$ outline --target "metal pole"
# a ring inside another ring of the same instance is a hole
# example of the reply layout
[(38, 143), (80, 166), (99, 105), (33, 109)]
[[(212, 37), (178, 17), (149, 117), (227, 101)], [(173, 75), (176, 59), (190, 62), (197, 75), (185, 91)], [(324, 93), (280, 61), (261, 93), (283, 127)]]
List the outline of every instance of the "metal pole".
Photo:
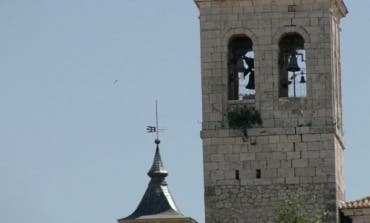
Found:
[(155, 103), (156, 107), (155, 105), (156, 111), (156, 140), (159, 140), (159, 131), (158, 116), (158, 102), (156, 99)]
[(296, 82), (295, 78), (296, 80), (295, 72), (293, 72), (293, 81), (294, 93), (294, 97), (296, 97)]

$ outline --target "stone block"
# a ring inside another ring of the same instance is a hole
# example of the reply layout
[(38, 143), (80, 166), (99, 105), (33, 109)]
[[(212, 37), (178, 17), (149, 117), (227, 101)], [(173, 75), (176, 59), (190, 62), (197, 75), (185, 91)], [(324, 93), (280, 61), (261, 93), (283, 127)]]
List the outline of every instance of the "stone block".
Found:
[(220, 170), (215, 170), (217, 171), (213, 171), (212, 170), (211, 175), (212, 180), (221, 180), (225, 179), (224, 171)]
[(278, 177), (294, 177), (294, 168), (279, 168), (278, 171)]
[(241, 161), (250, 160), (255, 160), (256, 158), (256, 154), (254, 153), (241, 153), (240, 155), (240, 159)]
[(314, 168), (295, 168), (295, 176), (304, 177), (312, 177), (316, 175), (316, 169)]
[(240, 161), (240, 157), (239, 154), (226, 154), (224, 159), (226, 160), (224, 161), (231, 162), (236, 162)]
[(309, 159), (316, 158), (320, 158), (320, 151), (302, 151), (301, 154), (303, 159)]
[(277, 169), (262, 169), (261, 172), (261, 179), (273, 178), (277, 177)]
[(292, 160), (281, 160), (280, 163), (281, 163), (281, 167), (284, 168), (291, 168), (292, 166)]
[(299, 184), (300, 182), (300, 178), (298, 177), (287, 177), (285, 180), (286, 184)]
[(313, 181), (313, 177), (300, 177), (300, 183), (303, 184), (311, 184)]
[(256, 155), (256, 160), (267, 160), (271, 158), (272, 156), (272, 154), (267, 152), (257, 152)]
[(294, 150), (294, 144), (292, 143), (280, 143), (276, 145), (277, 151), (279, 151), (290, 152)]
[(260, 160), (258, 161), (259, 160), (255, 161), (252, 163), (252, 168), (257, 169), (262, 169), (267, 168), (267, 161), (265, 160)]
[(292, 142), (290, 143), (297, 142), (301, 142), (301, 135), (289, 135), (288, 138), (288, 142)]
[(315, 158), (313, 159), (309, 159), (309, 167), (327, 167), (327, 162), (326, 164), (325, 159), (319, 158)]
[(309, 167), (308, 166), (308, 160), (306, 159), (294, 159), (296, 160), (292, 160), (292, 167), (297, 168)]
[(326, 176), (315, 176), (317, 177), (313, 177), (313, 182), (316, 183), (325, 183), (329, 182), (328, 177)]
[(281, 167), (281, 161), (279, 160), (270, 160), (268, 161), (267, 162), (267, 168), (277, 168)]
[(286, 160), (287, 158), (287, 153), (285, 152), (273, 152), (272, 155), (272, 159), (275, 160)]
[(293, 160), (294, 158), (294, 160), (303, 158), (301, 156), (301, 152), (288, 152), (287, 155), (287, 159), (289, 160)]
[(303, 134), (302, 137), (303, 142), (311, 142), (320, 141), (321, 139), (321, 135), (319, 134)]
[(214, 162), (210, 162), (212, 163), (204, 163), (204, 169), (209, 170), (215, 170), (219, 168), (218, 163)]

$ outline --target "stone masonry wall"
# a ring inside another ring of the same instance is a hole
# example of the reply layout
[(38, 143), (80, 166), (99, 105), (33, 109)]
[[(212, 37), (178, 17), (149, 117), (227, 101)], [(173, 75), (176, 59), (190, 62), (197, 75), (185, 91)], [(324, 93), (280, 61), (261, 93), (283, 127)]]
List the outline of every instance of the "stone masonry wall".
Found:
[[(273, 208), (277, 200), (285, 198), (289, 194), (297, 194), (306, 199), (315, 196), (316, 202), (307, 202), (307, 208), (312, 209), (316, 204), (323, 210), (329, 210), (333, 216), (326, 222), (337, 223), (337, 203), (344, 199), (343, 160), (342, 112), (341, 99), (339, 21), (347, 13), (344, 4), (338, 0), (296, 0), (296, 12), (288, 12), (288, 5), (292, 4), (292, 0), (195, 0), (200, 10), (201, 43), (203, 127), (201, 134), (203, 141), (206, 223), (247, 223), (272, 222)], [(278, 92), (279, 80), (278, 58), (280, 37), (287, 33), (299, 33), (305, 40), (307, 75), (307, 98), (279, 98)], [(232, 35), (246, 34), (253, 41), (256, 93), (256, 100), (229, 101), (227, 94), (228, 81), (227, 66), (228, 42)], [(253, 107), (261, 113), (263, 125), (248, 129), (248, 137), (244, 136), (241, 131), (229, 129), (227, 117), (228, 110), (234, 106)], [(257, 180), (258, 170), (261, 176)]]
[[(235, 222), (239, 223), (256, 222), (272, 222), (273, 208), (277, 201), (284, 199), (291, 195), (299, 195), (302, 200), (311, 200), (315, 197), (315, 202), (307, 203), (307, 209), (314, 209), (314, 206), (320, 207), (323, 211), (329, 211), (333, 214), (332, 219), (336, 219), (337, 199), (343, 198), (342, 187), (336, 188), (336, 159), (334, 150), (342, 151), (342, 147), (336, 148), (336, 140), (334, 134), (289, 134), (256, 136), (251, 131), (246, 143), (241, 137), (209, 138), (204, 138), (204, 165), (206, 208), (206, 222)], [(256, 178), (256, 170), (261, 170), (261, 179)], [(236, 178), (236, 171), (239, 171), (239, 179)]]

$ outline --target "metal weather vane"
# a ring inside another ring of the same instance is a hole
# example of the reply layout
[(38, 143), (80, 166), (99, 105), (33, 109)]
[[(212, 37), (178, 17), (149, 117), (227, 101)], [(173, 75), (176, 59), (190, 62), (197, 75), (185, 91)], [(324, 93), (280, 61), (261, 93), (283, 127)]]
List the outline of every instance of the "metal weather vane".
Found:
[(155, 104), (156, 121), (156, 125), (154, 126), (148, 126), (146, 127), (147, 133), (156, 133), (156, 136), (155, 143), (158, 144), (160, 143), (159, 136), (159, 132), (163, 130), (166, 130), (164, 129), (159, 129), (158, 112), (158, 103), (156, 99)]

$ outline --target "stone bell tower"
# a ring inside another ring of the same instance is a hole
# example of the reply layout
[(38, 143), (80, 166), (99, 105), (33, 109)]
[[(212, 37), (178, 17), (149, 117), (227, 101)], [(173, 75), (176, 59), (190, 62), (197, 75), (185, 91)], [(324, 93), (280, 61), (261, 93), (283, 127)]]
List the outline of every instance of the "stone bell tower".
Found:
[(344, 199), (343, 164), (343, 144), (341, 86), (340, 41), (340, 21), (348, 12), (343, 0), (194, 0), (200, 11), (203, 121), (201, 136), (203, 141), (206, 223), (259, 223), (273, 222), (274, 207), (278, 201), (293, 195), (299, 196), (308, 211), (318, 208), (331, 214), (325, 222), (338, 223), (338, 203)]

